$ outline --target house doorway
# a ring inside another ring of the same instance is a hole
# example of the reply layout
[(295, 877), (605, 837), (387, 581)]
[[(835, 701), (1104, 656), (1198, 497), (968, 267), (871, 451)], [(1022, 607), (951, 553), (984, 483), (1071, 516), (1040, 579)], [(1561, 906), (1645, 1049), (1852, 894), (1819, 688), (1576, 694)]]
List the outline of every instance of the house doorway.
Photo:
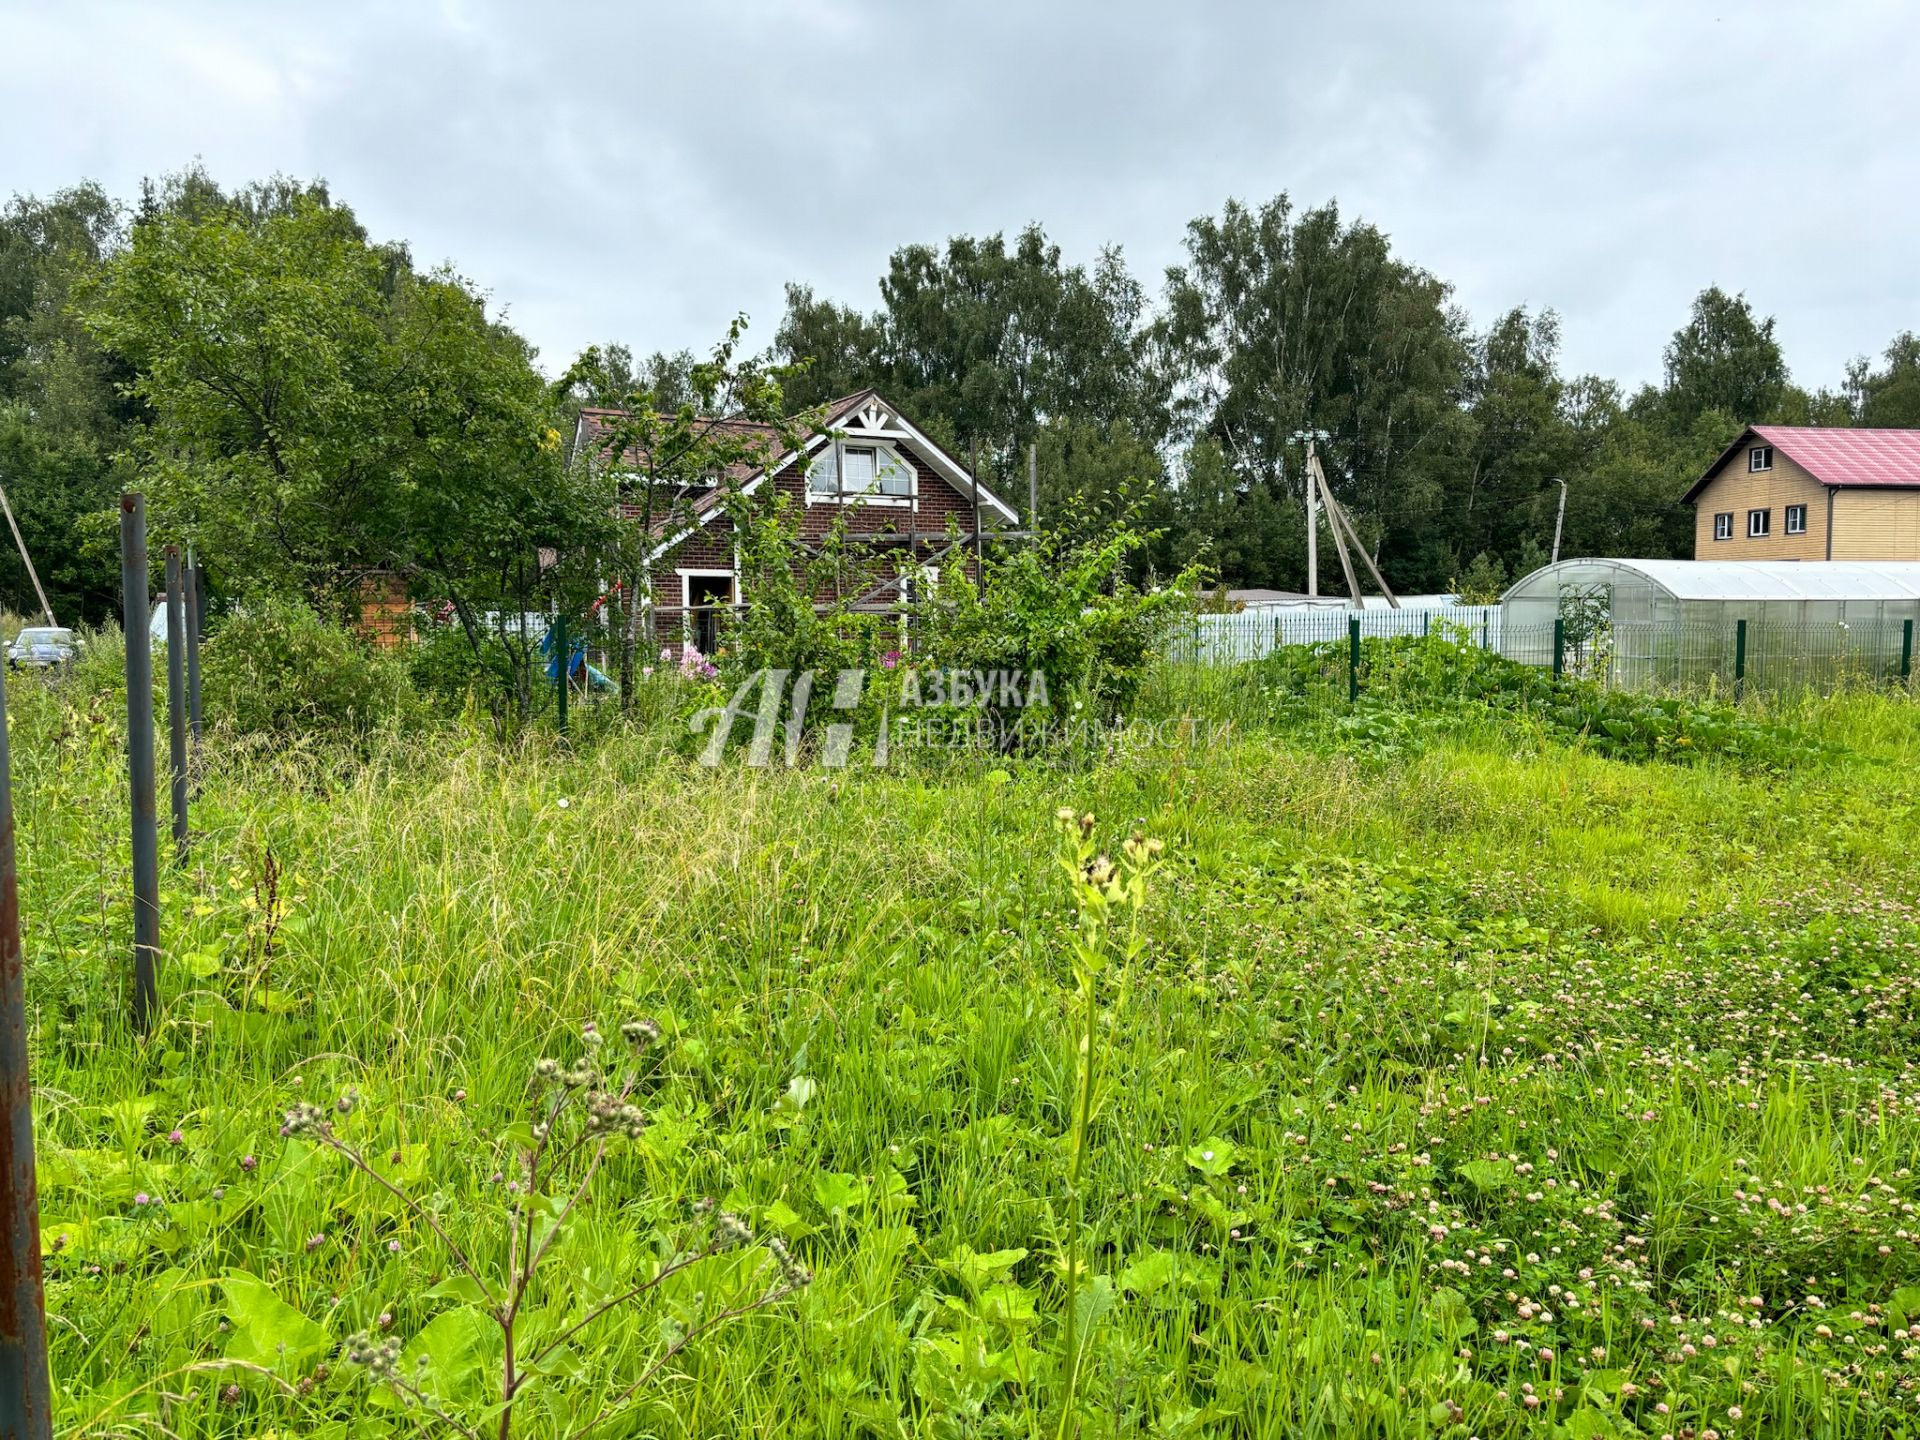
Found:
[(734, 578), (729, 572), (687, 573), (684, 578), (690, 640), (702, 655), (711, 656), (718, 647), (723, 617), (729, 613), (734, 601)]

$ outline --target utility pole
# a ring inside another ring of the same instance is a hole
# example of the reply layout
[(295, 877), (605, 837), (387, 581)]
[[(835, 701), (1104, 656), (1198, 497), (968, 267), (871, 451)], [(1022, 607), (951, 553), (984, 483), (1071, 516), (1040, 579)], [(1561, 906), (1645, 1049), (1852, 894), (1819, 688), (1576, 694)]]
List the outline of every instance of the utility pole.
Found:
[(975, 574), (978, 596), (985, 598), (985, 581), (981, 529), (981, 514), (978, 477), (979, 461), (979, 447), (977, 438), (971, 442), (969, 479), (972, 498), (973, 545)]
[(1350, 519), (1332, 493), (1316, 455), (1310, 455), (1309, 460), (1313, 478), (1324, 498), (1328, 514), (1328, 524), (1339, 550), (1343, 571), (1348, 584), (1351, 606), (1356, 609), (1365, 609), (1364, 600), (1355, 579), (1348, 551), (1349, 546), (1357, 553), (1391, 609), (1399, 609), (1399, 604), (1372, 557), (1361, 543)]
[(1560, 551), (1564, 516), (1567, 496), (1567, 482), (1562, 478), (1556, 478), (1555, 482), (1560, 488), (1550, 563), (1557, 563)]
[(55, 627), (57, 623), (30, 557), (3, 487), (0, 485), (0, 510), (4, 511), (5, 517), (21, 556), (23, 563), (40, 601), (48, 626)]
[(1027, 527), (1030, 532), (1038, 532), (1037, 469), (1037, 443), (1030, 443), (1028, 460), (1029, 504), (1027, 519)]
[(1304, 472), (1305, 478), (1307, 567), (1307, 593), (1310, 598), (1318, 598), (1318, 508), (1319, 472), (1315, 447), (1317, 440), (1330, 438), (1330, 432), (1322, 430), (1303, 430), (1294, 432), (1291, 438), (1296, 442), (1304, 440), (1308, 452)]

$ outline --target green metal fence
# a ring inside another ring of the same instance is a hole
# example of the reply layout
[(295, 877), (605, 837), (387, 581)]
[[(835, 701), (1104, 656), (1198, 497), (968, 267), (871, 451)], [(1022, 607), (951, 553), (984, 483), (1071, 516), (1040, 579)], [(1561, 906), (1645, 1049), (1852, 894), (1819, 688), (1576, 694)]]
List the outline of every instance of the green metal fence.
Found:
[(1357, 704), (1362, 698), (1493, 685), (1495, 667), (1472, 664), (1474, 655), (1503, 658), (1610, 689), (1639, 692), (1712, 694), (1727, 699), (1822, 694), (1871, 686), (1916, 695), (1914, 621), (1782, 625), (1748, 622), (1617, 625), (1560, 619), (1549, 625), (1498, 625), (1497, 614), (1436, 612), (1424, 618), (1398, 613), (1348, 613), (1339, 630), (1321, 613), (1291, 625), (1304, 639), (1290, 640), (1287, 620), (1262, 619), (1258, 645), (1216, 624), (1173, 637), (1169, 659), (1222, 671), (1242, 670), (1254, 684), (1317, 704)]

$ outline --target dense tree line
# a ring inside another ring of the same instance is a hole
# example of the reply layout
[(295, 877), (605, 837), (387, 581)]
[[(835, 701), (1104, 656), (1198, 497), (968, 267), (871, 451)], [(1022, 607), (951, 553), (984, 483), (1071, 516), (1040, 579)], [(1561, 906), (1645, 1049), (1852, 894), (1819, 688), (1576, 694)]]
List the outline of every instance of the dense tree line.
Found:
[[(1151, 289), (1113, 248), (1075, 264), (1040, 229), (903, 246), (891, 258), (872, 312), (793, 283), (764, 363), (794, 411), (872, 384), (1024, 502), (1028, 447), (1038, 450), (1042, 517), (1086, 525), (1128, 510), (1160, 531), (1151, 563), (1167, 572), (1201, 557), (1228, 583), (1300, 589), (1306, 580), (1301, 431), (1319, 432), (1328, 477), (1391, 581), (1407, 592), (1496, 583), (1544, 561), (1560, 487), (1566, 480), (1565, 554), (1687, 555), (1692, 521), (1679, 496), (1744, 422), (1920, 425), (1920, 338), (1904, 332), (1828, 391), (1794, 384), (1770, 319), (1719, 287), (1701, 292), (1666, 349), (1661, 381), (1630, 394), (1606, 377), (1564, 374), (1554, 312), (1518, 308), (1477, 329), (1444, 280), (1396, 253), (1383, 232), (1328, 205), (1299, 211), (1284, 194), (1256, 208), (1234, 202), (1187, 225), (1184, 260)], [(528, 604), (570, 578), (535, 559), (619, 542), (598, 532), (607, 497), (572, 478), (562, 443), (580, 406), (648, 400), (671, 413), (713, 388), (694, 356), (605, 345), (550, 385), (528, 348), (457, 274), (417, 269), (403, 244), (376, 242), (324, 187), (276, 180), (227, 192), (193, 169), (119, 204), (94, 184), (11, 202), (0, 215), (0, 476), (61, 620), (103, 619), (115, 606), (114, 495), (136, 482), (153, 496), (158, 535), (195, 544), (229, 592), (298, 593), (321, 609), (349, 610), (369, 574), (401, 573), (463, 613)], [(37, 607), (17, 554), (0, 553), (0, 600), (23, 612)], [(1322, 546), (1323, 589), (1339, 590), (1329, 547)]]
[[(1679, 497), (1745, 423), (1920, 425), (1920, 339), (1898, 335), (1879, 362), (1856, 361), (1837, 392), (1793, 385), (1771, 320), (1716, 286), (1701, 292), (1665, 351), (1662, 382), (1629, 394), (1605, 377), (1563, 373), (1556, 314), (1517, 308), (1477, 331), (1442, 279), (1397, 255), (1379, 228), (1343, 217), (1335, 204), (1298, 212), (1284, 195), (1254, 209), (1235, 202), (1187, 226), (1184, 263), (1170, 270), (1155, 301), (1110, 248), (1089, 268), (1068, 264), (1039, 229), (898, 250), (880, 284), (881, 308), (867, 314), (793, 284), (774, 347), (781, 360), (811, 359), (810, 396), (875, 383), (985, 462), (1018, 498), (1025, 446), (1040, 446), (1043, 513), (1100, 512), (1113, 506), (1123, 476), (1163, 532), (1158, 560), (1166, 568), (1203, 554), (1231, 584), (1303, 588), (1306, 560), (1302, 431), (1321, 432), (1323, 468), (1392, 582), (1410, 592), (1449, 589), (1471, 572), (1485, 585), (1545, 562), (1562, 479), (1568, 482), (1563, 554), (1690, 555), (1693, 519)], [(1331, 547), (1322, 545), (1322, 589), (1339, 592)]]

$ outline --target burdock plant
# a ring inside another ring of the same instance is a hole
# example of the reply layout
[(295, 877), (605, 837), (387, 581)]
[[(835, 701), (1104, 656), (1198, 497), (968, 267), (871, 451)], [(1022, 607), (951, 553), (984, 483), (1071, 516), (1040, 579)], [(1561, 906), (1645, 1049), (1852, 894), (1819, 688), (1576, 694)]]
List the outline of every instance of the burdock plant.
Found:
[(435, 1236), (460, 1278), (453, 1286), (498, 1328), (502, 1343), (497, 1398), (478, 1415), (456, 1416), (451, 1396), (434, 1392), (427, 1377), (407, 1374), (398, 1337), (358, 1333), (347, 1344), (346, 1357), (413, 1411), (473, 1440), (487, 1433), (510, 1440), (516, 1410), (530, 1386), (557, 1371), (565, 1351), (600, 1322), (642, 1303), (669, 1278), (723, 1252), (760, 1248), (763, 1257), (748, 1300), (712, 1307), (698, 1295), (690, 1322), (663, 1321), (661, 1347), (620, 1392), (566, 1433), (576, 1438), (596, 1431), (638, 1401), (667, 1364), (686, 1347), (723, 1324), (786, 1299), (808, 1283), (811, 1275), (778, 1237), (758, 1238), (742, 1218), (702, 1202), (696, 1206), (698, 1240), (676, 1248), (618, 1292), (590, 1304), (564, 1323), (545, 1323), (529, 1338), (525, 1322), (532, 1306), (550, 1300), (540, 1281), (542, 1265), (590, 1193), (610, 1144), (638, 1139), (648, 1121), (635, 1096), (662, 1039), (659, 1027), (650, 1020), (622, 1024), (619, 1045), (612, 1045), (593, 1021), (582, 1027), (579, 1056), (569, 1064), (543, 1057), (533, 1066), (531, 1118), (507, 1129), (499, 1138), (512, 1157), (499, 1177), (507, 1193), (504, 1273), (482, 1263), (448, 1233), (436, 1211), (370, 1165), (362, 1151), (336, 1133), (335, 1123), (358, 1108), (358, 1095), (349, 1090), (330, 1109), (302, 1102), (286, 1112), (282, 1134), (320, 1143), (388, 1193)]
[(1163, 842), (1135, 833), (1124, 842), (1119, 862), (1097, 847), (1095, 816), (1063, 808), (1055, 814), (1062, 832), (1061, 862), (1070, 878), (1077, 917), (1071, 948), (1080, 1009), (1078, 1086), (1071, 1138), (1067, 1201), (1068, 1217), (1064, 1262), (1066, 1297), (1061, 1365), (1064, 1382), (1059, 1433), (1063, 1439), (1074, 1432), (1082, 1343), (1079, 1327), (1083, 1270), (1084, 1178), (1099, 1073), (1097, 1040), (1100, 983), (1111, 970), (1125, 974), (1145, 947), (1139, 921), (1145, 904), (1147, 879), (1158, 864)]

